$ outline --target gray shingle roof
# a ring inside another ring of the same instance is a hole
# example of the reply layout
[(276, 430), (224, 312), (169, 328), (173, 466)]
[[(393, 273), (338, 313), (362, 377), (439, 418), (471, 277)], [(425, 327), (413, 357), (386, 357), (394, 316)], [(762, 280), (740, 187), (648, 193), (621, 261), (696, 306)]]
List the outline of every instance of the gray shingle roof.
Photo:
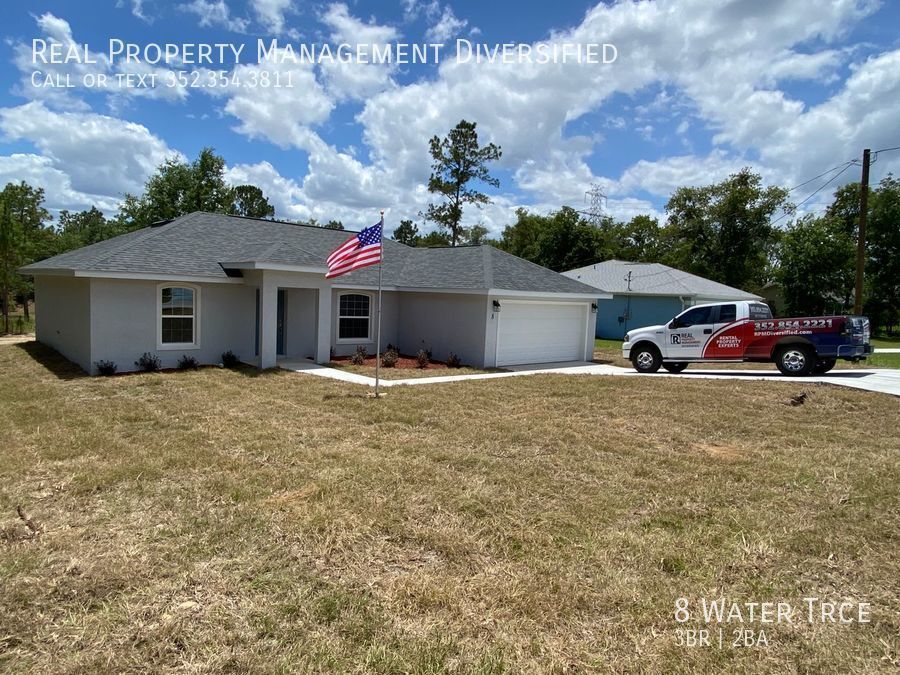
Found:
[[(266, 263), (324, 268), (327, 256), (352, 233), (281, 222), (195, 212), (166, 223), (146, 228), (28, 265), (19, 270), (26, 275), (48, 270), (212, 277), (226, 278), (222, 263)], [(595, 289), (547, 269), (488, 246), (445, 248), (412, 248), (385, 238), (383, 281), (385, 286), (471, 290), (491, 289), (544, 293), (593, 294)], [(378, 270), (371, 267), (339, 277), (338, 283), (366, 286), (377, 284)]]
[[(728, 300), (753, 300), (762, 298), (750, 293), (658, 263), (638, 263), (615, 260), (611, 260), (564, 272), (563, 275), (610, 293), (629, 295), (648, 295), (681, 296)], [(631, 271), (631, 280), (629, 286), (628, 277)]]

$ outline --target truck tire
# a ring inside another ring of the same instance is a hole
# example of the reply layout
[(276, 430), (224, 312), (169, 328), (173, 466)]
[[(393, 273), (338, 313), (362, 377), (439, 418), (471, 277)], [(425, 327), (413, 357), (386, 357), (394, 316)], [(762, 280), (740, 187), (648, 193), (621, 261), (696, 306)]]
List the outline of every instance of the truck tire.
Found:
[(816, 363), (813, 370), (813, 374), (824, 374), (828, 372), (833, 369), (836, 364), (836, 359), (830, 358), (825, 359), (819, 359)]
[(689, 363), (683, 362), (675, 362), (673, 363), (663, 363), (662, 367), (670, 373), (676, 374), (680, 373), (685, 370)]
[(641, 373), (653, 373), (657, 372), (662, 364), (662, 358), (659, 349), (651, 343), (641, 343), (632, 349), (631, 354), (631, 359), (634, 369)]
[(816, 364), (816, 360), (813, 351), (805, 345), (795, 344), (780, 347), (776, 352), (775, 357), (776, 365), (781, 373), (788, 376), (807, 376), (811, 374)]

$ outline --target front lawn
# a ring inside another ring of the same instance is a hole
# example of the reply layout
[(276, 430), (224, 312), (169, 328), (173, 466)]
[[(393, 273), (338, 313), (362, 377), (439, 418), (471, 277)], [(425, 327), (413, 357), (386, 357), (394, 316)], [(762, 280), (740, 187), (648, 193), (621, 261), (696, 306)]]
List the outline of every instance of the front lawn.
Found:
[[(890, 396), (808, 383), (543, 375), (392, 389), (384, 400), (367, 397), (368, 389), (292, 372), (217, 369), (90, 379), (34, 343), (0, 349), (0, 669), (15, 672), (479, 672), (877, 672), (896, 668), (900, 654), (900, 461), (896, 426), (900, 401)], [(678, 647), (676, 629), (701, 625), (675, 622), (675, 602), (725, 596), (738, 601), (785, 601), (801, 608), (804, 596), (871, 603), (872, 623), (844, 625), (797, 622), (764, 625), (769, 647)], [(802, 389), (810, 395), (802, 407), (787, 404)], [(18, 504), (32, 523), (30, 528), (15, 512)]]

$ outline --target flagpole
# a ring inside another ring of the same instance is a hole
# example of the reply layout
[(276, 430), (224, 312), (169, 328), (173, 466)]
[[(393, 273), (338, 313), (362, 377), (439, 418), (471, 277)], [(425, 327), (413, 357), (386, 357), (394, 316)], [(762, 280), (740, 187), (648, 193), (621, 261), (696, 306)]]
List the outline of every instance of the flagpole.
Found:
[(384, 212), (382, 209), (381, 214), (381, 237), (379, 242), (381, 257), (379, 264), (378, 287), (377, 329), (376, 344), (376, 369), (375, 398), (378, 398), (379, 394), (380, 371), (381, 351), (380, 347), (381, 341), (382, 294), (382, 275), (384, 259), (383, 233), (384, 225)]

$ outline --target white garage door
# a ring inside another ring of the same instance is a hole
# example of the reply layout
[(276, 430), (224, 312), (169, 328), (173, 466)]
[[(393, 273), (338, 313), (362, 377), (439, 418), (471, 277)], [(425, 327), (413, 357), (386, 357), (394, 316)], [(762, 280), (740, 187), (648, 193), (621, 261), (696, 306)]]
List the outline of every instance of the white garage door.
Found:
[(585, 347), (587, 310), (584, 304), (518, 302), (502, 299), (499, 317), (497, 356), (497, 366), (534, 363), (542, 363), (583, 360)]

